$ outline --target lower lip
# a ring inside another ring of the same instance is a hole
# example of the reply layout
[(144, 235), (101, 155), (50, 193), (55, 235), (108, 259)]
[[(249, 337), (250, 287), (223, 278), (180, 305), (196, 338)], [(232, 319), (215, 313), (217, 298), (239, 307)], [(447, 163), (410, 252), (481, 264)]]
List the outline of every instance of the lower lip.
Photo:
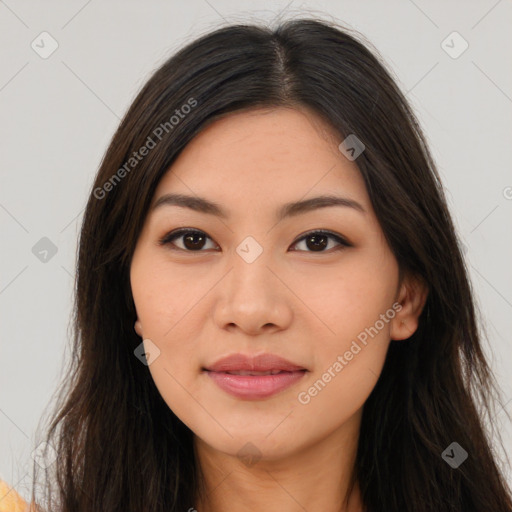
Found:
[(254, 376), (229, 374), (224, 372), (219, 372), (207, 371), (207, 373), (219, 387), (228, 393), (239, 398), (248, 399), (260, 399), (269, 397), (291, 386), (302, 378), (307, 370), (299, 370), (301, 371), (285, 372), (273, 375), (256, 375)]

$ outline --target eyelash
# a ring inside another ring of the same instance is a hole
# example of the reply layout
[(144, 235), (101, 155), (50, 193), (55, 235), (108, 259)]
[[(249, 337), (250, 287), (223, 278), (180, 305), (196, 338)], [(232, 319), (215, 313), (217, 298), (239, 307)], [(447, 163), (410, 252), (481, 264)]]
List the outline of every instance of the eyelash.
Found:
[[(205, 232), (190, 228), (181, 228), (167, 234), (157, 242), (160, 246), (168, 245), (170, 249), (184, 252), (195, 253), (206, 252), (203, 250), (194, 251), (173, 246), (172, 242), (186, 234), (195, 234), (204, 235), (207, 239), (213, 240)], [(346, 247), (351, 247), (352, 245), (341, 236), (332, 232), (325, 230), (313, 230), (304, 234), (291, 245), (295, 245), (312, 235), (325, 235), (339, 243), (341, 246), (334, 249), (334, 251), (341, 250)], [(316, 251), (296, 251), (299, 252), (322, 253), (328, 253), (333, 252), (332, 247), (330, 250)]]

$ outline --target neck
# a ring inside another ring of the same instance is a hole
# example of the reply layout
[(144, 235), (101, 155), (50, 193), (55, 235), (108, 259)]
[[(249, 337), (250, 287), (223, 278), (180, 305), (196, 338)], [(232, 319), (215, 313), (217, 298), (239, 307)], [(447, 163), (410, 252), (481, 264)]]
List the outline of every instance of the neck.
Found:
[(325, 512), (363, 512), (358, 482), (351, 489), (350, 482), (355, 463), (360, 422), (360, 414), (356, 414), (342, 427), (327, 437), (311, 444), (289, 455), (285, 458), (275, 459), (263, 457), (255, 462), (241, 460), (236, 454), (230, 454), (216, 450), (195, 436), (194, 447), (203, 485), (203, 492), (198, 493), (195, 509), (201, 512), (221, 512), (231, 509), (241, 512), (297, 512), (307, 510), (321, 510)]

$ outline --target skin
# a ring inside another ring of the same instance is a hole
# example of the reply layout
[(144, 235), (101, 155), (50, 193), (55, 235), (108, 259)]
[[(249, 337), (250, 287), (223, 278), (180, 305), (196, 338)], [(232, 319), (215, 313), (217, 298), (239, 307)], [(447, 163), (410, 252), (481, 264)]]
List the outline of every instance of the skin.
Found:
[[(191, 141), (160, 182), (151, 203), (169, 192), (203, 197), (216, 202), (231, 214), (228, 220), (176, 206), (165, 206), (149, 211), (132, 260), (130, 278), (137, 314), (136, 333), (157, 346), (161, 353), (148, 365), (156, 386), (169, 407), (194, 432), (196, 459), (204, 475), (207, 493), (190, 506), (202, 511), (295, 511), (312, 510), (356, 512), (362, 510), (358, 485), (352, 493), (347, 493), (348, 478), (354, 466), (362, 409), (382, 370), (390, 340), (406, 339), (415, 331), (428, 289), (417, 279), (407, 274), (399, 283), (398, 266), (379, 225), (355, 161), (348, 160), (337, 148), (341, 140), (317, 115), (307, 110), (279, 108), (237, 112), (213, 123)], [(266, 399), (244, 400), (225, 393), (201, 369), (226, 355), (240, 352), (247, 354), (274, 353), (309, 369), (300, 382)], [(396, 313), (362, 349), (307, 404), (299, 403), (298, 394), (308, 390), (350, 347), (359, 334), (371, 326), (388, 310)], [(334, 194), (356, 200), (366, 209), (364, 214), (348, 207), (330, 206), (276, 222), (274, 213), (282, 204), (324, 194)], [(171, 231), (182, 227), (198, 229), (208, 235), (202, 248), (188, 250), (183, 235), (165, 247), (157, 242)], [(334, 239), (326, 239), (330, 245), (318, 252), (302, 238), (307, 231), (326, 229), (345, 237), (353, 246), (345, 247)], [(247, 236), (253, 237), (264, 251), (250, 264), (235, 251)], [(237, 454), (248, 442), (259, 459), (248, 462)], [(401, 303), (400, 311), (393, 310), (393, 303)], [(340, 505), (348, 495), (348, 506)]]

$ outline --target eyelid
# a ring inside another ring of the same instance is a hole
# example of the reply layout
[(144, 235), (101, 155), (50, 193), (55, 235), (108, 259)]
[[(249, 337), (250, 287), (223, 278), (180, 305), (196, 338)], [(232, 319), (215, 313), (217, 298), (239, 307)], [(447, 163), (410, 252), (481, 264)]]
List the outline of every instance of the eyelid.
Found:
[[(343, 236), (335, 232), (328, 230), (319, 228), (310, 230), (298, 236), (291, 245), (292, 246), (296, 245), (309, 235), (317, 234), (320, 235), (325, 235), (335, 240), (341, 247), (339, 248), (348, 247), (353, 247), (353, 245)], [(167, 245), (171, 246), (173, 241), (183, 235), (189, 233), (200, 234), (213, 241), (213, 239), (204, 231), (194, 228), (178, 228), (166, 234), (158, 240), (158, 245), (162, 246)], [(206, 252), (202, 250), (194, 251), (182, 249), (178, 247), (171, 247), (171, 249), (189, 253), (195, 253)], [(317, 253), (319, 254), (332, 252), (332, 248), (330, 251), (300, 251), (292, 250), (295, 252)]]

